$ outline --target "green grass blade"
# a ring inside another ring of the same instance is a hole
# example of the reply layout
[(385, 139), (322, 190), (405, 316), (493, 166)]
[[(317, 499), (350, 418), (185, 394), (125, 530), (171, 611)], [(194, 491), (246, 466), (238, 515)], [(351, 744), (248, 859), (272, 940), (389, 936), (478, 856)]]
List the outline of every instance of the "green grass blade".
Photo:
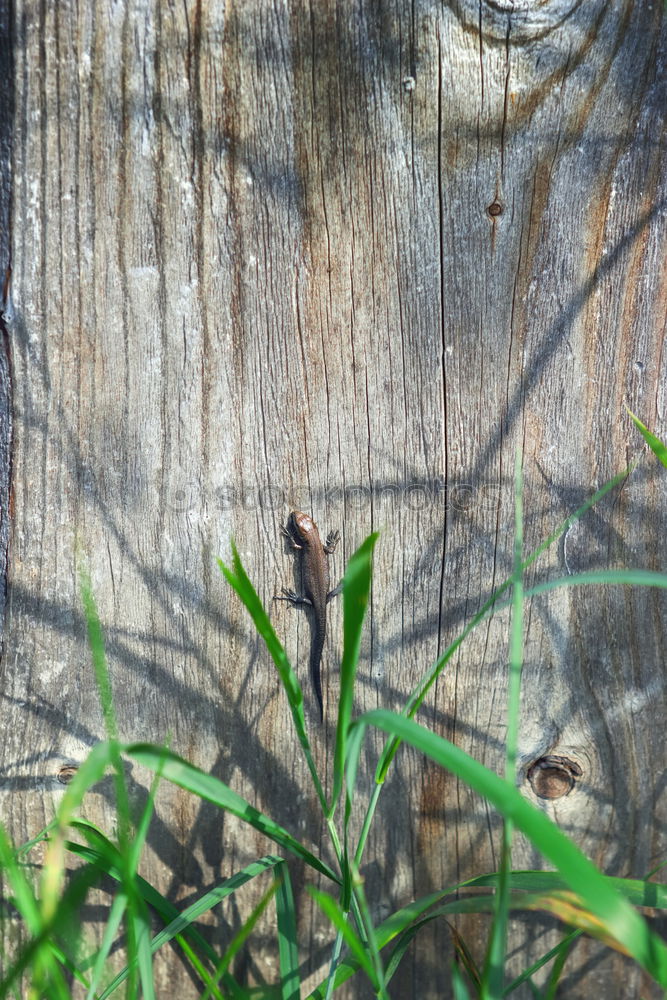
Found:
[[(524, 598), (531, 598), (561, 588), (596, 585), (617, 586), (630, 586), (653, 587), (660, 589), (667, 589), (667, 574), (660, 572), (638, 569), (602, 569), (573, 574), (563, 577), (558, 577), (539, 583), (524, 591)], [(495, 608), (496, 613), (510, 608), (512, 602), (499, 602)]]
[(49, 837), (58, 824), (58, 818), (54, 816), (54, 819), (36, 835), (28, 841), (13, 849), (14, 857), (19, 860), (37, 845)]
[(161, 776), (160, 768), (158, 768), (152, 781), (144, 808), (140, 817), (130, 849), (128, 859), (128, 873), (134, 875), (138, 868), (141, 855), (147, 837), (151, 819), (154, 811), (155, 799)]
[[(412, 719), (428, 693), (456, 651), (474, 629), (488, 616), (493, 612), (500, 598), (514, 582), (514, 573), (497, 588), (449, 647), (441, 655), (428, 673), (414, 688), (406, 704), (403, 714)], [(591, 508), (596, 504), (610, 491), (625, 480), (634, 466), (631, 465), (606, 483), (572, 514), (522, 562), (521, 568), (522, 572), (535, 562), (540, 555), (544, 552)], [(376, 773), (376, 782), (383, 783), (389, 768), (400, 744), (399, 740), (391, 739), (386, 744), (381, 754)]]
[(570, 587), (596, 585), (621, 585), (651, 587), (667, 589), (667, 574), (652, 571), (636, 569), (608, 569), (604, 570), (587, 571), (580, 573), (545, 581), (536, 585), (525, 591), (525, 598), (532, 597), (563, 587)]
[[(267, 856), (248, 865), (243, 869), (231, 876), (218, 886), (206, 892), (193, 903), (181, 912), (177, 911), (165, 928), (156, 934), (150, 942), (151, 954), (155, 954), (159, 949), (172, 940), (190, 929), (195, 920), (231, 895), (256, 876), (276, 866), (284, 864), (284, 859), (276, 856)], [(98, 1000), (106, 1000), (128, 976), (130, 969), (126, 965), (116, 976)], [(213, 951), (208, 951), (207, 956), (217, 962), (218, 958)], [(142, 893), (143, 899), (147, 897)]]
[(3, 978), (0, 984), (0, 997), (5, 997), (11, 987), (27, 969), (32, 969), (34, 989), (39, 993), (42, 989), (50, 995), (67, 999), (68, 992), (57, 963), (58, 954), (65, 961), (65, 956), (52, 944), (56, 932), (62, 932), (69, 919), (77, 916), (92, 884), (97, 878), (97, 873), (88, 867), (74, 874), (69, 884), (60, 899), (58, 908), (45, 920), (40, 912), (40, 907), (27, 881), (11, 856), (12, 851), (4, 832), (0, 827), (0, 866), (6, 871), (14, 902), (31, 933), (31, 937)]
[(94, 963), (88, 990), (85, 1000), (93, 1000), (102, 978), (107, 960), (124, 916), (127, 903), (127, 895), (121, 890), (114, 896), (104, 931), (101, 944)]
[[(214, 973), (213, 982), (217, 982), (227, 971), (235, 956), (243, 946), (278, 889), (278, 882), (276, 881), (269, 888), (246, 922), (232, 940), (224, 955), (217, 965)], [(211, 984), (209, 984), (201, 996), (201, 1000), (207, 1000), (212, 994)]]
[[(457, 883), (438, 892), (433, 893), (414, 901), (392, 914), (388, 918), (375, 928), (375, 936), (378, 948), (381, 949), (402, 934), (414, 921), (418, 921), (425, 912), (447, 896), (455, 893), (467, 883)], [(334, 985), (335, 989), (359, 971), (360, 965), (352, 955), (339, 963), (335, 969)], [(323, 1000), (327, 994), (329, 978), (314, 989), (308, 996), (308, 1000)]]
[[(408, 934), (413, 938), (412, 927), (417, 930), (432, 919), (464, 912), (491, 912), (492, 902), (490, 897), (471, 899), (458, 898), (449, 906), (440, 908), (424, 918), (424, 914), (448, 896), (457, 894), (466, 889), (497, 888), (498, 873), (489, 873), (460, 882), (416, 900), (392, 914), (374, 929), (379, 948), (383, 948), (395, 940), (400, 944), (403, 935)], [(634, 905), (663, 909), (667, 909), (667, 886), (644, 880), (636, 880), (602, 876), (607, 883)], [(568, 888), (568, 884), (558, 872), (531, 870), (509, 872), (510, 889), (521, 891), (526, 897), (528, 893), (542, 894)], [(338, 987), (359, 971), (359, 964), (349, 955), (335, 970), (334, 985)], [(324, 1000), (328, 980), (324, 980), (309, 995), (308, 1000)], [(387, 964), (387, 977), (394, 967), (393, 952)], [(519, 900), (514, 899), (515, 908), (521, 908)]]
[[(109, 873), (114, 872), (114, 877), (121, 881), (124, 877), (124, 860), (119, 847), (110, 840), (99, 828), (89, 821), (81, 819), (72, 819), (69, 828), (83, 836), (87, 843), (97, 851), (104, 860), (105, 864), (105, 871)], [(71, 851), (71, 845), (68, 841), (67, 846)]]
[(150, 923), (145, 904), (139, 906), (133, 916), (133, 935), (136, 952), (136, 962), (139, 973), (142, 1000), (155, 1000), (155, 994), (153, 976), (151, 942)]
[(118, 730), (113, 703), (111, 683), (106, 659), (102, 629), (93, 593), (90, 579), (87, 573), (81, 569), (80, 574), (80, 590), (86, 621), (89, 642), (107, 736), (110, 741), (118, 741)]
[(150, 770), (157, 771), (160, 767), (163, 778), (237, 816), (276, 843), (283, 849), (301, 858), (312, 868), (339, 885), (340, 880), (330, 868), (309, 851), (281, 826), (259, 811), (219, 779), (197, 768), (172, 752), (144, 743), (137, 743), (126, 747), (126, 754)]
[(375, 973), (376, 980), (379, 984), (378, 997), (382, 1000), (388, 1000), (386, 989), (386, 980), (383, 965), (372, 919), (366, 898), (362, 880), (356, 868), (353, 870), (354, 888), (354, 898), (358, 905), (359, 915), (357, 919), (358, 925), (363, 928), (365, 939), (365, 949), (369, 954)]
[[(456, 913), (456, 902), (447, 907), (443, 907), (408, 927), (399, 937), (387, 964), (387, 980), (394, 975), (408, 947), (418, 932), (434, 920), (442, 918), (449, 912)], [(448, 921), (446, 921), (453, 938), (458, 959), (465, 969), (476, 987), (480, 985), (482, 977), (468, 949), (453, 925)], [(489, 898), (489, 911), (493, 905)]]
[[(639, 879), (622, 878), (603, 875), (602, 876), (609, 886), (622, 895), (633, 905), (667, 910), (667, 885)], [(554, 871), (526, 870), (509, 872), (509, 881), (512, 889), (535, 894), (548, 893), (570, 888), (562, 875)], [(496, 872), (475, 877), (459, 884), (456, 889), (469, 888), (496, 887), (498, 878)]]
[[(308, 887), (308, 892), (320, 907), (335, 928), (342, 936), (356, 960), (359, 967), (365, 971), (376, 992), (381, 988), (377, 977), (375, 969), (366, 948), (350, 924), (346, 915), (336, 900), (327, 894), (312, 887)], [(316, 995), (311, 993), (311, 997)]]
[(562, 971), (563, 966), (576, 941), (583, 933), (579, 930), (574, 930), (568, 934), (555, 946), (512, 981), (504, 990), (503, 996), (508, 996), (526, 981), (530, 980), (534, 973), (556, 957), (557, 961), (551, 976), (558, 968), (556, 982)]
[(514, 788), (453, 744), (402, 716), (383, 710), (375, 710), (361, 717), (352, 726), (374, 726), (410, 744), (453, 773), (486, 799), (506, 818), (511, 820), (558, 869), (570, 888), (579, 895), (591, 912), (597, 916), (611, 937), (620, 942), (636, 961), (651, 974), (663, 988), (667, 988), (667, 946), (656, 934), (652, 933), (643, 919), (613, 888), (599, 871), (544, 813), (534, 807)]
[(470, 1000), (470, 996), (460, 969), (456, 961), (452, 965), (452, 988), (453, 1000)]
[[(342, 931), (338, 931), (335, 939), (326, 980), (321, 985), (324, 990), (324, 994), (325, 1000), (330, 1000), (336, 987), (336, 976), (339, 965), (341, 952), (344, 939)], [(355, 965), (355, 971), (359, 967)]]
[(294, 896), (288, 867), (283, 861), (280, 871), (280, 879), (276, 896), (276, 911), (281, 981), (281, 992), (282, 1000), (301, 1000), (301, 996), (297, 936), (297, 923)]
[(369, 599), (372, 571), (372, 557), (378, 534), (374, 533), (367, 538), (349, 560), (343, 582), (344, 643), (340, 677), (340, 692), (334, 761), (334, 777), (329, 819), (333, 818), (344, 782), (347, 734), (352, 715), (355, 682), (363, 624)]
[(648, 430), (646, 426), (626, 406), (626, 409), (634, 423), (651, 450), (659, 460), (663, 466), (667, 468), (667, 448), (663, 442)]
[(392, 950), (386, 965), (386, 982), (389, 983), (395, 974), (409, 946), (422, 927), (430, 924), (432, 918), (428, 917), (411, 925), (405, 932), (400, 935), (396, 944)]
[[(81, 984), (84, 989), (88, 989), (88, 980), (79, 967), (79, 965), (72, 959), (51, 939), (47, 944), (57, 962), (61, 965), (66, 974)], [(71, 1000), (71, 995), (68, 995), (68, 1000)]]
[(303, 706), (303, 694), (299, 681), (277, 636), (262, 603), (246, 573), (239, 556), (236, 546), (232, 542), (233, 570), (226, 566), (222, 560), (218, 560), (219, 567), (229, 584), (236, 592), (250, 614), (258, 633), (262, 636), (277, 670), (287, 697), (296, 733), (304, 754), (314, 787), (323, 811), (327, 810), (326, 797), (315, 764), (306, 728)]
[(543, 993), (544, 1000), (555, 1000), (561, 977), (564, 966), (573, 948), (580, 933), (575, 931), (566, 937), (561, 943), (545, 989)]
[(647, 873), (646, 878), (648, 880), (652, 878), (656, 875), (667, 866), (667, 860), (661, 862)]
[[(218, 956), (205, 939), (193, 926), (186, 926), (182, 933), (174, 935), (176, 940), (196, 972), (205, 983), (211, 978), (198, 955), (203, 955), (214, 965), (218, 960)], [(140, 876), (135, 875), (136, 890), (141, 896), (160, 916), (166, 923), (180, 919), (182, 915), (172, 903), (163, 896)], [(110, 850), (101, 851), (69, 841), (66, 846), (71, 852), (116, 880), (121, 882), (121, 875), (118, 862), (110, 863)], [(225, 973), (225, 989), (234, 998), (241, 996), (240, 989), (231, 976)], [(187, 939), (192, 940), (198, 949), (199, 954), (193, 951)], [(109, 987), (103, 996), (109, 996), (111, 991)], [(107, 842), (115, 851), (114, 844)]]
[(216, 906), (258, 875), (275, 867), (284, 865), (284, 859), (269, 855), (249, 864), (228, 878), (224, 882), (205, 893), (183, 911), (175, 918), (160, 932), (153, 938), (153, 951), (157, 950), (179, 933), (184, 930), (204, 913)]

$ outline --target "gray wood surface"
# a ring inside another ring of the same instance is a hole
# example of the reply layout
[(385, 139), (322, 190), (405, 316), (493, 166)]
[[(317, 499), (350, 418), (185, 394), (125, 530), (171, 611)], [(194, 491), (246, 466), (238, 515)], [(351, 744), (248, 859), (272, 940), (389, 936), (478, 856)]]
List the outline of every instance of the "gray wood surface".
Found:
[[(664, 4), (602, 0), (300, 3), (296, 0), (166, 4), (137, 0), (47, 4), (15, 0), (11, 30), (13, 95), (0, 116), (4, 204), (1, 274), (12, 260), (14, 316), (9, 318), (14, 426), (7, 610), (2, 668), (2, 817), (16, 839), (28, 839), (49, 819), (62, 791), (58, 770), (79, 761), (104, 733), (77, 590), (77, 563), (88, 565), (105, 630), (122, 738), (161, 741), (222, 778), (312, 845), (326, 840), (274, 670), (246, 615), (217, 572), (215, 556), (229, 557), (231, 535), (263, 600), (299, 580), (278, 526), (295, 506), (312, 512), (323, 530), (341, 529), (334, 575), (370, 530), (381, 528), (356, 708), (400, 707), (409, 689), (511, 570), (514, 451), (523, 455), (527, 551), (642, 449), (622, 404), (666, 435), (667, 163), (665, 136), (667, 40)], [(597, 588), (562, 591), (532, 602), (526, 614), (526, 658), (520, 748), (522, 786), (607, 873), (641, 877), (665, 856), (665, 599), (657, 593)], [(399, 754), (366, 855), (366, 888), (379, 918), (418, 895), (497, 867), (498, 818), (464, 786), (408, 751)], [(180, 904), (266, 851), (267, 841), (176, 790), (162, 787), (142, 873)], [(528, 573), (528, 581), (600, 565), (666, 568), (665, 478), (647, 461)], [(508, 618), (502, 614), (469, 637), (419, 718), (491, 767), (503, 767)], [(307, 675), (308, 615), (274, 604), (271, 617), (303, 680), (319, 765), (327, 767), (332, 754), (342, 610), (333, 604), (324, 664), (325, 724), (321, 727)], [(570, 998), (658, 995), (634, 967), (592, 942), (577, 944), (563, 992)], [(392, 996), (426, 999), (449, 996), (450, 934), (444, 924), (422, 931), (392, 984)], [(539, 800), (526, 776), (530, 764), (550, 753), (573, 761), (582, 772), (569, 796)], [(554, 942), (550, 922), (533, 913), (512, 923), (512, 968), (517, 972)], [(303, 960), (317, 973), (329, 954), (327, 937), (304, 896), (304, 874), (295, 866)], [(172, 952), (156, 963), (163, 996), (196, 994)], [(238, 974), (273, 980), (276, 956), (268, 924), (264, 943)], [(8, 476), (9, 367), (0, 356), (0, 460)], [(88, 796), (87, 815), (111, 829), (111, 787), (105, 784)], [(471, 916), (458, 926), (481, 961), (488, 922)], [(212, 918), (216, 943), (226, 940), (240, 917), (230, 906)], [(541, 862), (519, 837), (512, 861), (521, 869)], [(145, 799), (146, 777), (135, 768), (128, 773), (137, 806)]]

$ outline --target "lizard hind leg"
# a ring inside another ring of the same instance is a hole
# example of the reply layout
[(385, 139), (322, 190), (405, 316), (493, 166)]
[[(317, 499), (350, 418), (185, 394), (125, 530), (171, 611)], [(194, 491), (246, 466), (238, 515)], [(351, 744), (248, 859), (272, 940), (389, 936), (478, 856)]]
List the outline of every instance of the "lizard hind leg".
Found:
[(286, 588), (282, 588), (282, 592), (281, 595), (274, 595), (273, 600), (283, 600), (288, 601), (295, 605), (304, 604), (312, 606), (312, 601), (306, 597), (297, 595), (293, 590)]

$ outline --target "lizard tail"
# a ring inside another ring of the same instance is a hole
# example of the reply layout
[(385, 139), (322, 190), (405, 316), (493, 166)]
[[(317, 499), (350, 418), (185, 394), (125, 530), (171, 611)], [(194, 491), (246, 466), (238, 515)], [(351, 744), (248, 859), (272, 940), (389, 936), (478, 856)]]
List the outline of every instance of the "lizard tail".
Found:
[(316, 629), (313, 638), (311, 650), (311, 670), (312, 682), (318, 704), (320, 716), (320, 722), (323, 722), (324, 717), (321, 672), (321, 663), (325, 639), (324, 630)]

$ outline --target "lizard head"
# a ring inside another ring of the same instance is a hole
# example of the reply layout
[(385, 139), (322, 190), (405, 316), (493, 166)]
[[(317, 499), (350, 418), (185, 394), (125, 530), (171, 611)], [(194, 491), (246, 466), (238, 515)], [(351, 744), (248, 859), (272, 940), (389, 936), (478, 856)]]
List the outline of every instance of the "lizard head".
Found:
[(293, 511), (290, 515), (289, 520), (290, 528), (291, 526), (299, 537), (306, 538), (318, 533), (317, 532), (317, 527), (313, 519), (309, 514), (299, 511)]

